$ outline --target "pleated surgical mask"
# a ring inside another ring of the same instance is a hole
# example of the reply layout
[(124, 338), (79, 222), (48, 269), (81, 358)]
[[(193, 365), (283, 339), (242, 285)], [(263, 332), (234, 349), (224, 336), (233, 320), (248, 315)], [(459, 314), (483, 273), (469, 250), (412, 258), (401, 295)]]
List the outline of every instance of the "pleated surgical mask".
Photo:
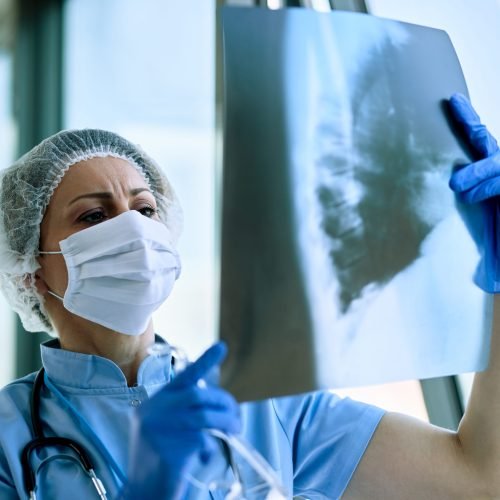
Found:
[(60, 297), (53, 292), (49, 292), (63, 301), (64, 307), (69, 311), (81, 317), (121, 333), (129, 335), (138, 335), (143, 333), (147, 327), (152, 314), (168, 297), (179, 274), (181, 268), (179, 256), (172, 244), (169, 230), (161, 223), (132, 210), (106, 221), (76, 233), (60, 242), (61, 252), (38, 252), (42, 254), (62, 254), (65, 260), (68, 272), (68, 284), (64, 297)]

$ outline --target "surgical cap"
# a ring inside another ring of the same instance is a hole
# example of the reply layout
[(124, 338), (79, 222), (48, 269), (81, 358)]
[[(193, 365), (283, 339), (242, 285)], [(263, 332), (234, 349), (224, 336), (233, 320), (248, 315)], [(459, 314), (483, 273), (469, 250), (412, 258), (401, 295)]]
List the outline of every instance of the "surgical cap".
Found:
[(73, 164), (96, 157), (113, 157), (125, 160), (141, 173), (156, 200), (160, 219), (170, 231), (174, 245), (182, 229), (182, 211), (170, 183), (153, 160), (143, 152), (141, 148), (113, 132), (95, 129), (62, 131), (46, 139), (23, 156), (10, 167), (0, 173), (0, 286), (10, 304), (19, 315), (26, 330), (54, 333), (43, 303), (43, 298), (34, 287), (34, 272), (40, 267), (36, 259), (39, 250), (40, 226), (51, 197), (67, 171)]

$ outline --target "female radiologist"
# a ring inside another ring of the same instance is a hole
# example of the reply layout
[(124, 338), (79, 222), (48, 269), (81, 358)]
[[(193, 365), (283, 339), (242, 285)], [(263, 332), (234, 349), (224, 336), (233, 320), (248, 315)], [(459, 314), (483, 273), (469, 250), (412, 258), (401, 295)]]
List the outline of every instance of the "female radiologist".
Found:
[[(225, 348), (218, 343), (180, 373), (176, 373), (169, 356), (148, 356), (148, 348), (156, 341), (150, 315), (166, 299), (181, 269), (175, 246), (180, 229), (180, 209), (169, 183), (147, 154), (115, 133), (97, 130), (62, 131), (41, 143), (2, 173), (0, 189), (0, 273), (2, 288), (27, 330), (45, 330), (57, 337), (41, 346), (44, 370), (39, 399), (30, 409), (35, 373), (7, 385), (0, 393), (0, 499), (29, 498), (22, 471), (32, 471), (36, 484), (36, 498), (99, 499), (92, 477), (80, 466), (79, 456), (60, 439), (32, 449), (27, 463), (21, 460), (22, 451), (38, 431), (32, 426), (32, 412), (37, 412), (44, 437), (70, 439), (84, 449), (109, 498), (188, 498), (196, 494), (210, 499), (210, 492), (197, 490), (188, 477), (195, 467), (213, 468), (220, 450), (205, 428), (243, 435), (266, 458), (291, 493), (313, 499), (356, 498), (365, 499), (448, 498), (459, 499), (500, 498), (500, 302), (496, 300), (489, 370), (476, 376), (470, 402), (457, 432), (451, 432), (325, 392), (237, 405), (232, 396), (215, 385), (198, 383), (223, 361)], [(500, 192), (500, 151), (464, 96), (456, 95), (449, 100), (453, 116), (478, 159), (454, 173), (450, 184), (461, 200), (481, 208), (483, 229), (470, 227), (482, 256), (475, 280), (487, 292), (498, 291), (495, 236), (496, 197)]]

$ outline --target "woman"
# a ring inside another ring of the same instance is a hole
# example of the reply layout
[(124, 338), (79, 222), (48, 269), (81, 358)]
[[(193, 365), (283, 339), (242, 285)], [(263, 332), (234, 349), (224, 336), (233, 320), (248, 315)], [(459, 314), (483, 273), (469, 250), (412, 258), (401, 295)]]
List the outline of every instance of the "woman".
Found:
[[(0, 194), (0, 258), (2, 288), (28, 330), (45, 329), (57, 337), (41, 346), (45, 372), (38, 405), (43, 434), (72, 439), (83, 446), (110, 498), (210, 498), (209, 492), (196, 486), (200, 471), (224, 478), (231, 473), (218, 471), (225, 454), (204, 429), (211, 428), (230, 434), (242, 433), (266, 458), (290, 493), (311, 498), (490, 498), (499, 493), (500, 435), (497, 424), (500, 414), (500, 358), (498, 334), (494, 336), (490, 369), (477, 378), (471, 402), (457, 434), (326, 393), (322, 393), (237, 405), (233, 398), (215, 385), (199, 384), (224, 358), (224, 347), (218, 343), (180, 374), (174, 374), (170, 357), (149, 356), (147, 350), (156, 341), (150, 315), (167, 297), (181, 269), (175, 245), (180, 229), (180, 211), (170, 184), (148, 156), (126, 140), (110, 132), (95, 130), (64, 131), (43, 141), (2, 175)], [(24, 447), (34, 438), (30, 401), (35, 377), (34, 373), (5, 387), (0, 395), (0, 497), (8, 499), (28, 496), (20, 458)], [(98, 498), (93, 482), (76, 461), (74, 450), (54, 444), (32, 450), (28, 467), (35, 472), (37, 498)], [(481, 149), (476, 131), (480, 124), (467, 102), (455, 97), (451, 104), (474, 146)], [(492, 166), (499, 154), (492, 150), (483, 155)], [(248, 475), (243, 478), (249, 488), (258, 480)]]

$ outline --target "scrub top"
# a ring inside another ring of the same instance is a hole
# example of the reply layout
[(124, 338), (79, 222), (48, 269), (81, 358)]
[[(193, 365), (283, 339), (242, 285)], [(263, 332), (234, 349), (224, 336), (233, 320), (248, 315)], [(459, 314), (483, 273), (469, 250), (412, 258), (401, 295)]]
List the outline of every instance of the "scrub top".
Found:
[[(110, 360), (98, 356), (76, 353), (60, 349), (58, 340), (50, 340), (41, 346), (42, 359), (46, 372), (45, 384), (42, 389), (40, 411), (45, 435), (70, 438), (84, 446), (91, 457), (97, 476), (102, 480), (109, 498), (116, 498), (126, 480), (128, 443), (134, 409), (167, 384), (173, 375), (170, 357), (147, 357), (139, 367), (136, 386), (130, 388), (120, 368)], [(318, 392), (304, 395), (280, 398), (242, 404), (243, 437), (260, 452), (276, 472), (290, 493), (313, 499), (340, 499), (384, 412), (378, 408), (339, 397), (329, 392)], [(22, 449), (32, 438), (30, 410), (30, 398), (35, 374), (31, 374), (6, 386), (0, 393), (0, 498), (4, 500), (26, 498), (20, 458)], [(70, 497), (74, 500), (97, 498), (97, 494), (90, 480), (67, 449), (54, 447), (33, 452), (31, 464), (37, 475), (37, 498), (54, 500)], [(193, 486), (193, 497), (210, 499), (210, 494)]]

